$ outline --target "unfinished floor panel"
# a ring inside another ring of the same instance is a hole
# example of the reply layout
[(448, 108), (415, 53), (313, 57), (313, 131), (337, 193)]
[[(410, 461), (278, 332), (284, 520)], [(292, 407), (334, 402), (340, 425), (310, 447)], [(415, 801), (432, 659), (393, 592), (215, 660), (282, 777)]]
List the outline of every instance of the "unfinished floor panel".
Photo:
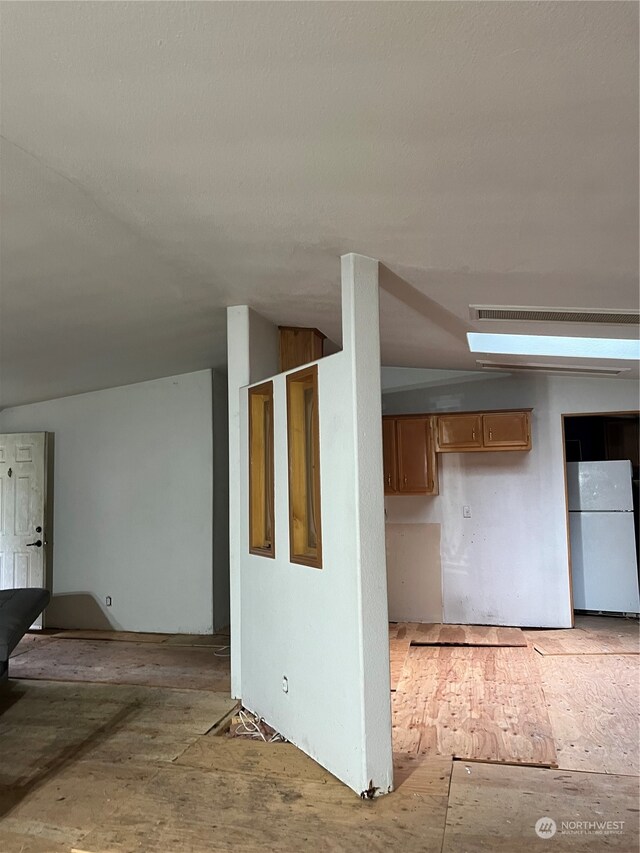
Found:
[(10, 672), (15, 678), (131, 684), (186, 689), (194, 689), (228, 692), (230, 683), (228, 657), (218, 655), (214, 648), (198, 648), (149, 643), (109, 642), (76, 639), (58, 641), (22, 654), (12, 662)]
[[(508, 767), (475, 763), (454, 762), (444, 843), (442, 853), (460, 853), (466, 851), (493, 853), (513, 853), (517, 850), (545, 851), (574, 851), (578, 853), (595, 853), (604, 850), (634, 851), (638, 849), (637, 780), (624, 777), (533, 768)], [(550, 817), (557, 825), (554, 836), (538, 836), (535, 830), (537, 820)], [(580, 828), (575, 822), (609, 821), (620, 825), (605, 835), (603, 830)]]
[(31, 842), (33, 852), (50, 853), (61, 840), (83, 851), (166, 853), (176, 851), (192, 853), (315, 850), (383, 851), (400, 848), (411, 853), (440, 850), (444, 832), (450, 768), (440, 760), (429, 766), (418, 759), (397, 795), (366, 803), (293, 746), (206, 736), (176, 763), (139, 762), (135, 753), (129, 766), (119, 767), (106, 762), (89, 760), (67, 766), (55, 779), (49, 779), (29, 798), (15, 808), (8, 822), (0, 826), (0, 850), (19, 849), (6, 847), (4, 832)]
[(230, 640), (230, 635), (226, 632), (222, 631), (214, 634), (204, 635), (180, 634), (171, 636), (167, 641), (167, 645), (186, 646), (203, 646), (224, 647), (229, 648)]
[(62, 843), (67, 851), (73, 847), (81, 847), (81, 838), (101, 823), (121, 799), (129, 798), (132, 791), (156, 773), (159, 767), (168, 765), (234, 707), (235, 703), (228, 697), (206, 691), (185, 691), (127, 686), (10, 680), (0, 700), (0, 851), (30, 850), (49, 853)]
[(77, 630), (62, 630), (54, 635), (57, 639), (90, 640), (97, 640), (142, 643), (165, 643), (172, 635), (161, 633), (130, 632), (87, 629), (79, 629)]
[(227, 696), (206, 691), (184, 691), (142, 687), (36, 681), (16, 681), (12, 679), (0, 695), (0, 785), (2, 789), (28, 786), (38, 782), (43, 770), (56, 770), (70, 760), (77, 761), (85, 757), (126, 764), (132, 756), (171, 761), (179, 755), (198, 737), (206, 733), (237, 704)]
[(538, 658), (553, 733), (557, 748), (559, 766), (563, 769), (588, 771), (618, 775), (640, 775), (640, 751), (638, 739), (640, 724), (640, 658), (636, 655), (600, 655), (568, 656), (551, 655)]
[(558, 655), (615, 654), (640, 654), (640, 626), (637, 620), (608, 617), (578, 615), (575, 619), (575, 628), (558, 630), (529, 630), (525, 632), (527, 639), (541, 655)]
[[(0, 849), (7, 853), (20, 853), (24, 849), (31, 849), (36, 853), (48, 853), (62, 843), (66, 845), (66, 850), (111, 850), (107, 848), (85, 848), (83, 841), (85, 836), (104, 822), (116, 811), (120, 800), (128, 800), (141, 785), (158, 772), (158, 766), (152, 763), (139, 763), (134, 761), (124, 764), (115, 764), (109, 761), (76, 760), (71, 758), (51, 768), (44, 769), (35, 776), (32, 784), (18, 787), (0, 789)], [(22, 842), (16, 846), (9, 846), (17, 836)], [(134, 849), (146, 849), (140, 842)]]
[(556, 756), (549, 719), (533, 652), (527, 648), (430, 647), (411, 646), (405, 664), (402, 678), (393, 697), (393, 731), (395, 752), (452, 756), (463, 759), (543, 766), (556, 766)]
[(63, 630), (52, 634), (53, 638), (60, 639), (102, 640), (107, 641), (161, 644), (184, 646), (208, 646), (217, 647), (228, 646), (230, 641), (228, 632), (222, 631), (212, 634), (181, 634), (149, 633), (85, 629), (81, 630)]
[(402, 675), (406, 659), (410, 646), (410, 640), (407, 636), (401, 638), (395, 637), (390, 639), (390, 663), (391, 685), (391, 691), (395, 691)]
[(44, 646), (56, 641), (56, 636), (39, 632), (30, 632), (25, 634), (10, 654), (10, 660), (27, 652), (31, 651), (37, 648), (44, 648)]
[(457, 646), (486, 646), (523, 647), (527, 645), (527, 641), (521, 629), (508, 627), (442, 624), (425, 624), (417, 625), (412, 638), (412, 645)]
[[(364, 802), (331, 776), (322, 781), (308, 781), (302, 776), (292, 779), (279, 777), (256, 779), (251, 772), (221, 773), (206, 769), (169, 765), (146, 782), (125, 802), (121, 801), (101, 826), (83, 839), (83, 849), (116, 851), (138, 849), (165, 853), (169, 850), (209, 853), (213, 849), (230, 853), (271, 850), (286, 851), (319, 849), (361, 851), (401, 849), (407, 851), (435, 851), (441, 848), (446, 816), (446, 790), (440, 797), (415, 795), (390, 797), (388, 805)], [(163, 815), (163, 820), (149, 824), (149, 813)], [(398, 820), (399, 809), (403, 820)]]

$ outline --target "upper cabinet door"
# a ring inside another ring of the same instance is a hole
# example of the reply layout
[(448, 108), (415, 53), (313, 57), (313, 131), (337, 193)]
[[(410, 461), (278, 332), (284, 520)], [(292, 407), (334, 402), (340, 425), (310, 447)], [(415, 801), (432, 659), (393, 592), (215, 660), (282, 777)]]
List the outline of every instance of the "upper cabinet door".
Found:
[(384, 488), (385, 494), (396, 494), (398, 490), (397, 455), (396, 430), (396, 420), (384, 418), (382, 423), (383, 437), (383, 458), (384, 480)]
[(487, 449), (516, 449), (527, 450), (531, 448), (531, 442), (528, 412), (504, 412), (486, 414), (482, 415), (484, 444)]
[(437, 420), (438, 426), (437, 437), (439, 452), (456, 452), (462, 450), (482, 449), (483, 445), (482, 418), (476, 414), (452, 414), (450, 415), (439, 415)]
[(413, 418), (397, 418), (396, 425), (398, 468), (398, 493), (437, 494), (436, 459), (431, 433), (432, 421), (431, 417)]

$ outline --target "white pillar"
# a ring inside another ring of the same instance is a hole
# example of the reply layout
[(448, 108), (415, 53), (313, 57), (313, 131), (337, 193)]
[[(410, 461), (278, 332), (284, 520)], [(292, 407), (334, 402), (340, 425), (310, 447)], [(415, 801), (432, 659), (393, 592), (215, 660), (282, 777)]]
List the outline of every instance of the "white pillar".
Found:
[(382, 794), (391, 788), (393, 783), (386, 562), (382, 446), (382, 417), (381, 404), (378, 261), (361, 255), (349, 254), (341, 258), (342, 282), (343, 348), (349, 353), (352, 376), (352, 400), (356, 475), (355, 491), (356, 507), (356, 530), (360, 595), (358, 612), (362, 661), (362, 704), (364, 723), (363, 763), (365, 779), (372, 780)]
[(231, 694), (233, 698), (241, 699), (241, 617), (240, 594), (240, 539), (241, 487), (238, 475), (241, 463), (239, 389), (249, 384), (250, 374), (249, 307), (245, 306), (234, 306), (227, 309), (228, 398), (229, 414), (229, 542), (231, 661)]

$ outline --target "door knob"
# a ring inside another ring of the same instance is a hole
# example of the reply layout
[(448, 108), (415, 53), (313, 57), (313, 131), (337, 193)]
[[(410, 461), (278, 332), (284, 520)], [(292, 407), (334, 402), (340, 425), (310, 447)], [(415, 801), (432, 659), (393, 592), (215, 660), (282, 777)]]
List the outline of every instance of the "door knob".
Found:
[(39, 539), (34, 542), (30, 543), (27, 543), (26, 547), (30, 547), (34, 546), (40, 548), (43, 544), (42, 540)]

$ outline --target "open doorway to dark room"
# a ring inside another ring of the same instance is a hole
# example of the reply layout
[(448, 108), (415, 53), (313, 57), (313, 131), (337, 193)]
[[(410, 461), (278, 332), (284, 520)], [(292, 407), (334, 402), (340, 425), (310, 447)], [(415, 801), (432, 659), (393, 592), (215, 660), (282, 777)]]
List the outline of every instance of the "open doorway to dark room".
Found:
[(640, 609), (638, 590), (639, 541), (640, 421), (638, 413), (612, 413), (594, 415), (564, 416), (564, 426), (574, 610), (580, 612), (636, 615)]

